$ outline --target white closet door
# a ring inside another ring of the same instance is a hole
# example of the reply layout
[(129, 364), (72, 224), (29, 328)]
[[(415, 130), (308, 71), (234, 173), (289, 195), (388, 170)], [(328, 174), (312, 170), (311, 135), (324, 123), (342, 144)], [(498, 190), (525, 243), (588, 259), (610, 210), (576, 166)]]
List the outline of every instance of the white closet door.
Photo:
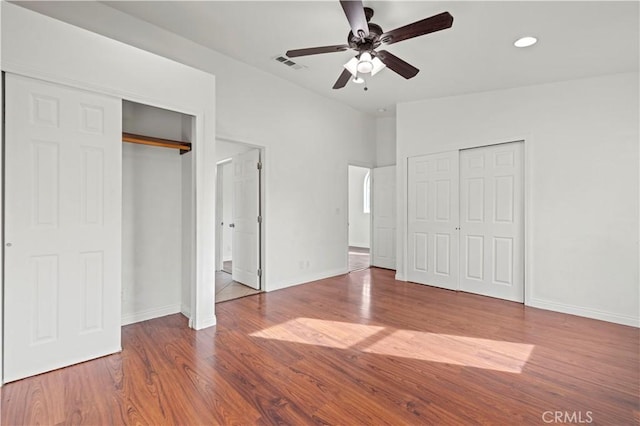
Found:
[(523, 249), (523, 165), (523, 142), (510, 143), (465, 150), (460, 152), (461, 168), (461, 267), (460, 288), (465, 291), (523, 303), (524, 292)]
[(5, 318), (4, 353), (4, 379), (11, 381), (120, 351), (121, 272), (121, 100), (14, 75), (6, 74), (5, 284), (4, 295)]
[(259, 224), (258, 220), (259, 214), (259, 172), (258, 165), (260, 161), (260, 154), (257, 148), (241, 154), (232, 158), (233, 176), (233, 201), (232, 274), (233, 280), (256, 289), (260, 288), (258, 273), (259, 265)]
[(396, 197), (395, 185), (396, 181), (396, 166), (373, 168), (373, 242), (372, 265), (375, 266), (395, 270), (396, 268)]
[(456, 290), (458, 286), (458, 236), (457, 232), (459, 208), (458, 189), (458, 151), (409, 158), (408, 169), (408, 264), (407, 277), (409, 281)]

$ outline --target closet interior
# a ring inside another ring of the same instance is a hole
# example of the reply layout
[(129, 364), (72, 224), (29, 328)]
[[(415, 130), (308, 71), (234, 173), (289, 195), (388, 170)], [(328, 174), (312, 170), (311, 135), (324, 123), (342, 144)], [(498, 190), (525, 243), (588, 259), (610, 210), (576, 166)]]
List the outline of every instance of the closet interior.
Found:
[(191, 278), (190, 268), (194, 242), (192, 229), (193, 205), (192, 158), (191, 145), (194, 117), (176, 112), (123, 100), (122, 111), (122, 130), (123, 134), (122, 161), (122, 325), (180, 312), (189, 317), (191, 302), (190, 288)]

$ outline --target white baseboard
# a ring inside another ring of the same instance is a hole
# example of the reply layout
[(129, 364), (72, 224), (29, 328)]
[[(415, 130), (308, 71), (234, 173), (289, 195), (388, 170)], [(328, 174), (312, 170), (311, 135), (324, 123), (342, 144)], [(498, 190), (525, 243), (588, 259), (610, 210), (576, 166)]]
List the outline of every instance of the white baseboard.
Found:
[(362, 243), (355, 243), (353, 244), (349, 244), (349, 247), (352, 247), (362, 249), (370, 249), (369, 245)]
[(196, 319), (194, 323), (192, 319), (191, 318), (189, 322), (193, 329), (197, 330), (201, 330), (210, 327), (215, 326), (217, 322), (217, 320), (215, 316), (212, 317)]
[(600, 320), (635, 327), (640, 327), (640, 318), (636, 318), (628, 316), (576, 306), (534, 298), (529, 301), (528, 306), (553, 311), (575, 315)]
[(149, 309), (133, 313), (122, 315), (121, 319), (121, 323), (123, 326), (126, 325), (148, 320), (151, 319), (182, 312), (181, 311), (181, 305), (176, 304), (155, 308)]
[(348, 267), (347, 267), (326, 271), (306, 275), (302, 275), (293, 279), (270, 285), (264, 290), (268, 292), (281, 289), (311, 282), (336, 276), (343, 275), (348, 273)]
[(180, 311), (186, 318), (190, 318), (190, 307), (187, 305), (182, 305)]

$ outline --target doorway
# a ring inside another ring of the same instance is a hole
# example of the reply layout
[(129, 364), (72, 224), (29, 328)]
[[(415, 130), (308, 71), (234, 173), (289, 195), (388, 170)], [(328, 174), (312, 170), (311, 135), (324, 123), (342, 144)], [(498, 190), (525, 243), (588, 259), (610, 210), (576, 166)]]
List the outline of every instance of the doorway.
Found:
[(215, 299), (217, 303), (256, 294), (262, 291), (262, 251), (261, 247), (262, 237), (262, 150), (254, 146), (242, 143), (218, 140), (217, 145), (218, 150), (217, 177), (216, 216), (218, 227), (216, 235), (216, 262)]
[(361, 270), (369, 268), (371, 263), (371, 257), (370, 253), (371, 247), (371, 169), (364, 167), (348, 165), (348, 185), (349, 211), (348, 215), (349, 219), (348, 226), (348, 262), (349, 272)]

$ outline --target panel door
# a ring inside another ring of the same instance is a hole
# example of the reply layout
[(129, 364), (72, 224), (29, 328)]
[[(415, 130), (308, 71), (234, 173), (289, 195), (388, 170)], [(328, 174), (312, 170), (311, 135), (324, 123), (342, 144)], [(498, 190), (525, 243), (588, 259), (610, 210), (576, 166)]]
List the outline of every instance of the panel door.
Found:
[(260, 153), (258, 149), (253, 149), (232, 158), (233, 176), (233, 202), (232, 271), (233, 280), (256, 289), (260, 289), (260, 282), (258, 274), (259, 265), (260, 229), (260, 224), (258, 219), (260, 215), (260, 190), (259, 186), (260, 182), (258, 165), (260, 161)]
[(457, 231), (459, 207), (458, 190), (458, 151), (409, 158), (408, 167), (408, 260), (407, 277), (409, 281), (455, 290), (458, 288), (458, 235)]
[(396, 193), (395, 189), (396, 179), (396, 166), (388, 166), (373, 169), (373, 215), (372, 219), (373, 225), (373, 242), (372, 265), (378, 267), (396, 270)]
[(4, 300), (5, 316), (4, 355), (4, 381), (11, 381), (120, 351), (121, 260), (121, 100), (14, 75), (6, 74), (6, 82), (5, 281)]
[(523, 201), (523, 142), (504, 144), (464, 150), (460, 152), (461, 198), (461, 232), (461, 257), (460, 288), (465, 291), (520, 302), (524, 301), (524, 261), (523, 244), (524, 224)]

